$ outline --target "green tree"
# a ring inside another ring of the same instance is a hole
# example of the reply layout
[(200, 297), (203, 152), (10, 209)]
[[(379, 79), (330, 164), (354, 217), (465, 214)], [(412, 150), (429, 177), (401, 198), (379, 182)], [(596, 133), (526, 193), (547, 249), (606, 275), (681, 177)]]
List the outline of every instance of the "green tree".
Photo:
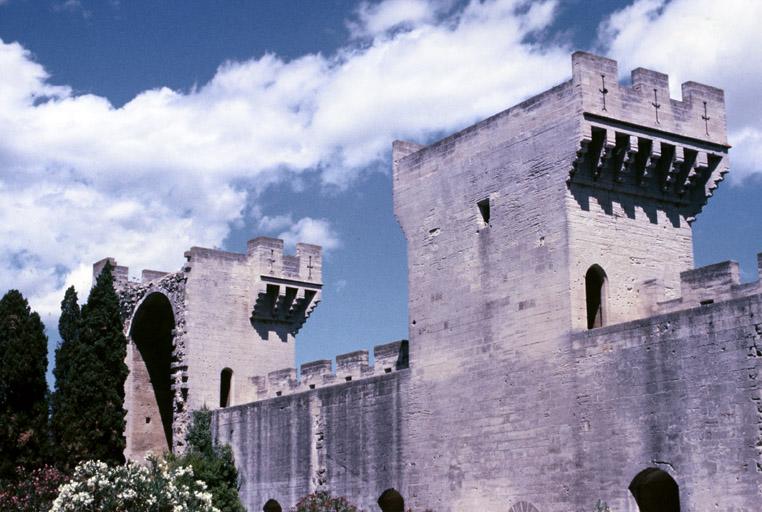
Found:
[(82, 459), (95, 459), (111, 464), (124, 463), (125, 431), (124, 387), (128, 371), (125, 361), (127, 340), (124, 335), (118, 297), (114, 288), (111, 265), (107, 264), (96, 280), (95, 284), (91, 290), (86, 305), (82, 308), (78, 342), (69, 372), (78, 376), (76, 403), (81, 406), (80, 413), (84, 424), (79, 436), (86, 436), (80, 441), (87, 453)]
[(212, 496), (212, 503), (219, 510), (225, 512), (245, 512), (238, 495), (238, 475), (231, 448), (227, 445), (215, 447), (212, 442), (211, 427), (211, 413), (207, 408), (193, 412), (192, 423), (187, 436), (188, 446), (187, 452), (181, 456), (169, 456), (173, 466), (190, 466), (193, 470), (195, 477), (204, 482)]
[(47, 369), (47, 337), (38, 314), (31, 311), (27, 301), (18, 290), (10, 290), (0, 300), (0, 479), (13, 479), (17, 466), (33, 467), (42, 465), (47, 454), (48, 443), (47, 420), (47, 387), (45, 376)]
[(55, 379), (55, 391), (52, 396), (51, 405), (51, 435), (53, 443), (54, 458), (58, 466), (69, 472), (82, 457), (86, 456), (84, 448), (86, 444), (78, 441), (83, 433), (73, 430), (79, 426), (80, 409), (76, 399), (78, 394), (79, 376), (72, 371), (73, 359), (81, 349), (78, 345), (80, 339), (81, 313), (75, 288), (72, 286), (67, 289), (62, 302), (58, 328), (61, 339), (55, 354), (55, 366), (53, 372)]
[(79, 462), (92, 459), (111, 464), (124, 463), (125, 437), (124, 386), (128, 371), (125, 363), (126, 344), (119, 306), (119, 300), (114, 288), (111, 267), (106, 265), (90, 292), (87, 302), (79, 312), (76, 293), (73, 288), (68, 289), (63, 300), (59, 329), (62, 341), (56, 352), (56, 389), (52, 410), (52, 436), (56, 444), (57, 463), (64, 471), (71, 472)]

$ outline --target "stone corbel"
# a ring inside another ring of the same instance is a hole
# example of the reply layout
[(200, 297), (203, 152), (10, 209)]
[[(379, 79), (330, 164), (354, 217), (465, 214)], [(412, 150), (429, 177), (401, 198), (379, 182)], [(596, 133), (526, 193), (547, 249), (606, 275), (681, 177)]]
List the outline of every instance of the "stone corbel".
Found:
[(572, 164), (572, 167), (570, 171), (570, 180), (578, 172), (589, 150), (592, 139), (592, 127), (588, 124), (583, 124), (583, 130), (582, 137), (580, 141), (579, 147), (576, 152), (576, 157)]
[(681, 146), (675, 146), (671, 165), (668, 166), (666, 175), (664, 179), (663, 187), (663, 191), (668, 191), (676, 183), (678, 178), (682, 172), (685, 163), (684, 148)]
[(647, 184), (654, 175), (662, 157), (662, 149), (660, 141), (653, 140), (651, 143), (651, 147), (640, 177), (640, 182), (643, 186)]
[(600, 152), (597, 164), (593, 170), (593, 178), (597, 179), (614, 156), (616, 147), (615, 131), (606, 129), (604, 137), (603, 145)]
[(636, 163), (639, 149), (637, 136), (633, 135), (628, 135), (626, 144), (624, 147), (624, 155), (622, 160), (622, 164), (616, 176), (616, 181), (620, 183), (624, 181), (626, 175), (632, 174)]

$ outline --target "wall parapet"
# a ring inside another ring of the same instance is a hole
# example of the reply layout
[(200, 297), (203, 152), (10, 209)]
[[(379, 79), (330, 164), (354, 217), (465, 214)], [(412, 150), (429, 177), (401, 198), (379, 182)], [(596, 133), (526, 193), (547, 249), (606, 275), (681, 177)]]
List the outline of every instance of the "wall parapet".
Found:
[[(739, 265), (734, 261), (726, 261), (682, 272), (680, 276), (681, 284), (681, 297), (667, 301), (657, 302), (655, 313), (659, 314), (672, 312), (734, 299), (762, 293), (762, 253), (757, 254), (758, 276), (757, 280), (749, 283), (741, 283)], [(648, 282), (649, 286), (659, 286), (657, 281)]]
[(299, 379), (296, 368), (286, 368), (270, 372), (265, 376), (250, 377), (250, 381), (257, 391), (255, 401), (298, 393), (359, 380), (390, 373), (408, 368), (408, 340), (402, 340), (375, 346), (373, 350), (375, 361), (373, 365), (369, 364), (369, 350), (360, 350), (335, 356), (335, 372), (332, 368), (332, 362), (327, 359), (312, 361), (301, 365)]

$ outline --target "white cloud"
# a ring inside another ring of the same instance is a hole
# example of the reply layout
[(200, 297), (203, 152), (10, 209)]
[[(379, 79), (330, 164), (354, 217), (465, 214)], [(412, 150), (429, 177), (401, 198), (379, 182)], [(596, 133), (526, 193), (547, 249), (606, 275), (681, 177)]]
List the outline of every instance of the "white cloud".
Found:
[(440, 0), (388, 0), (378, 3), (362, 2), (356, 12), (356, 19), (348, 24), (353, 37), (373, 37), (382, 35), (387, 32), (400, 27), (408, 28), (435, 21), (437, 15), (448, 8), (452, 2)]
[(341, 246), (340, 238), (327, 219), (314, 219), (309, 217), (305, 217), (290, 226), (288, 230), (281, 232), (277, 237), (283, 239), (286, 247), (293, 248), (299, 242), (314, 244), (322, 246), (324, 252), (327, 253), (333, 251)]
[(737, 178), (762, 170), (759, 166), (762, 135), (762, 104), (759, 100), (759, 91), (762, 80), (762, 59), (757, 58), (762, 41), (758, 27), (762, 14), (762, 3), (754, 0), (730, 0), (719, 2), (712, 0), (640, 0), (610, 16), (600, 30), (600, 47), (620, 62), (620, 71), (624, 73), (635, 67), (646, 67), (669, 73), (673, 97), (680, 98), (680, 83), (691, 80), (701, 82), (725, 89), (730, 144), (735, 146), (731, 158), (734, 171), (731, 175)]
[(385, 164), (393, 138), (424, 140), (436, 134), (458, 129), (569, 77), (569, 48), (528, 42), (528, 37), (552, 23), (555, 2), (532, 3), (527, 0), (474, 1), (452, 12), (441, 11), (434, 1), (392, 0), (358, 10), (366, 35), (377, 34), (359, 44), (350, 43), (332, 56), (309, 55), (287, 62), (273, 55), (221, 65), (212, 81), (185, 93), (164, 88), (145, 91), (119, 109), (100, 96), (75, 94), (69, 87), (53, 85), (44, 69), (22, 45), (0, 41), (0, 215), (0, 288), (20, 287), (43, 313), (55, 312), (66, 285), (77, 282), (84, 297), (90, 263), (109, 255), (138, 272), (142, 267), (170, 270), (180, 267), (183, 250), (192, 245), (217, 246), (248, 211), (255, 212), (262, 229), (281, 233), (290, 245), (299, 240), (320, 244), (328, 251), (339, 248), (339, 237), (327, 220), (304, 217), (287, 229), (285, 217), (264, 217), (244, 191), (247, 186), (260, 190), (283, 180), (298, 184), (300, 172), (320, 172), (323, 182), (345, 187), (367, 167)]

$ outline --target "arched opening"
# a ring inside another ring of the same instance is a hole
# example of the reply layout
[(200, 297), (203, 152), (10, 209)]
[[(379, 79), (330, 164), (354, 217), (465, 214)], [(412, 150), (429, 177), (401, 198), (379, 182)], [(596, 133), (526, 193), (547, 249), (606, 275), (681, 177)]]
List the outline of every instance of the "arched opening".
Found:
[(607, 279), (606, 274), (602, 268), (598, 265), (593, 265), (588, 270), (585, 276), (586, 299), (587, 313), (587, 324), (589, 330), (595, 328), (605, 326), (606, 318), (606, 285)]
[(127, 407), (131, 422), (131, 451), (133, 455), (143, 456), (148, 452), (159, 453), (172, 450), (173, 395), (171, 386), (172, 334), (175, 324), (172, 307), (166, 296), (160, 293), (152, 293), (146, 297), (135, 313), (131, 326), (130, 339), (134, 345), (130, 362), (131, 400)]
[(262, 512), (282, 512), (282, 508), (280, 504), (274, 499), (269, 499), (264, 505), (262, 510), (264, 511)]
[(221, 371), (220, 378), (220, 404), (219, 404), (221, 408), (228, 407), (231, 403), (231, 396), (232, 380), (233, 372), (230, 368), (226, 368)]
[(635, 499), (640, 512), (680, 512), (679, 495), (679, 487), (673, 478), (666, 472), (657, 468), (647, 468), (639, 473), (631, 482), (629, 489)]
[(377, 502), (382, 511), (383, 512), (404, 512), (404, 500), (400, 493), (393, 488), (389, 488), (382, 493), (378, 499)]

